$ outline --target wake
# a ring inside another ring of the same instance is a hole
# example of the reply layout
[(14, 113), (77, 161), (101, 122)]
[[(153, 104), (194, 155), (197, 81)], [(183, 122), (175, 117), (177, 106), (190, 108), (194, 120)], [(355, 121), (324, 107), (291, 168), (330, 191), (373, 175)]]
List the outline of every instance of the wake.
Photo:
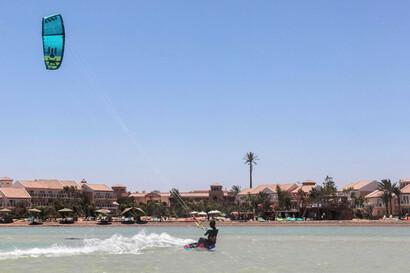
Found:
[(67, 246), (60, 244), (55, 244), (49, 247), (43, 248), (17, 249), (6, 252), (0, 252), (0, 260), (25, 258), (48, 257), (54, 257), (73, 256), (91, 254), (104, 254), (109, 255), (132, 254), (137, 255), (142, 253), (142, 250), (149, 248), (166, 248), (183, 246), (187, 244), (194, 242), (189, 239), (183, 239), (174, 237), (166, 233), (157, 234), (155, 233), (145, 234), (145, 232), (141, 232), (131, 237), (127, 237), (119, 235), (114, 235), (107, 239), (84, 239), (81, 246), (73, 247)]

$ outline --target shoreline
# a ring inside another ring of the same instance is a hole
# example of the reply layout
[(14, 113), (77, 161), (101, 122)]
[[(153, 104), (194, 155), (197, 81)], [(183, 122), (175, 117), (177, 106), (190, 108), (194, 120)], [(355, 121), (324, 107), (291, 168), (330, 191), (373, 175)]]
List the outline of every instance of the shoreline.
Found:
[[(399, 227), (410, 227), (410, 221), (392, 221), (370, 220), (325, 220), (323, 221), (283, 222), (270, 221), (268, 222), (258, 222), (254, 221), (246, 222), (217, 222), (217, 225), (223, 227)], [(94, 221), (79, 221), (72, 224), (61, 224), (57, 222), (46, 222), (41, 225), (30, 225), (24, 221), (18, 221), (8, 224), (0, 224), (0, 229), (3, 227), (78, 227), (127, 227), (131, 228), (140, 227), (195, 227), (195, 222), (180, 222), (176, 221), (172, 222), (149, 222), (145, 224), (122, 224), (119, 222), (113, 222), (112, 224), (104, 225), (99, 225)], [(204, 221), (204, 225), (208, 224)]]

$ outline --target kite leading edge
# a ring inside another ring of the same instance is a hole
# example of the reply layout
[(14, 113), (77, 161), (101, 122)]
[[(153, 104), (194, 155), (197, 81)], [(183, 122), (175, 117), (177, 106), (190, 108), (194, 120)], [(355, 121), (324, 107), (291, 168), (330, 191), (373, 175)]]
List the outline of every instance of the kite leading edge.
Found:
[(46, 69), (51, 70), (57, 70), (61, 65), (63, 59), (65, 42), (65, 33), (63, 20), (60, 14), (43, 17), (42, 22), (42, 28), (43, 50), (44, 58)]

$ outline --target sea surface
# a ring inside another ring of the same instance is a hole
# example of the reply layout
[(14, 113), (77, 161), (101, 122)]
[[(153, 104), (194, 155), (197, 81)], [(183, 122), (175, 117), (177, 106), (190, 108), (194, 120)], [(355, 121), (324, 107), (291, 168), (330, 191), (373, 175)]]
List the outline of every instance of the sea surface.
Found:
[(225, 272), (229, 273), (246, 272), (313, 272), (341, 272), (345, 273), (358, 272), (396, 272), (410, 272), (410, 228), (402, 227), (220, 227), (217, 246), (215, 251), (184, 250), (183, 245), (201, 236), (201, 230), (193, 227), (153, 227), (127, 226), (126, 227), (28, 227), (0, 228), (0, 273), (56, 273), (60, 272), (89, 273), (164, 272), (168, 273), (203, 272), (211, 273)]

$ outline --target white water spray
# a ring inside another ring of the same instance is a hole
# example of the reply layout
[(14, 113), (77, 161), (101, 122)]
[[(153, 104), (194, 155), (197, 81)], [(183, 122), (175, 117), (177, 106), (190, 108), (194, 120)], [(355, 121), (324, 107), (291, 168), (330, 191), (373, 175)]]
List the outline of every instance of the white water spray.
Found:
[(47, 257), (53, 257), (72, 256), (88, 254), (103, 254), (107, 255), (132, 254), (136, 255), (141, 254), (143, 249), (150, 248), (158, 248), (177, 247), (194, 242), (189, 239), (183, 239), (174, 237), (166, 233), (156, 234), (157, 233), (145, 234), (143, 231), (131, 237), (126, 237), (119, 235), (114, 235), (107, 239), (84, 239), (81, 246), (73, 247), (60, 244), (55, 244), (49, 247), (43, 248), (17, 249), (6, 252), (0, 252), (0, 260), (24, 258)]

